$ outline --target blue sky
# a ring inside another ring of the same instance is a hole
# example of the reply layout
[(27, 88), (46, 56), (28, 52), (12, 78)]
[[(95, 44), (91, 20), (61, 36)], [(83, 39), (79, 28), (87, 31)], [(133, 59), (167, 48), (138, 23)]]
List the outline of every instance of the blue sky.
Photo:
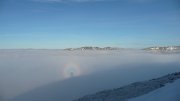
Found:
[(159, 45), (165, 46), (170, 45), (180, 45), (180, 2), (177, 0), (0, 0), (0, 49), (23, 48), (51, 48), (49, 49), (58, 48), (76, 47), (85, 46), (97, 46), (101, 47), (108, 46), (120, 47), (129, 48), (140, 48)]

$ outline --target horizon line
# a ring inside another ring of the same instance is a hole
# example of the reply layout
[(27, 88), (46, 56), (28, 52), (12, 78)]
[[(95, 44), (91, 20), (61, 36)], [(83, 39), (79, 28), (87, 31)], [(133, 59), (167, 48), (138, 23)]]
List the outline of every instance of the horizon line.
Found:
[[(62, 50), (72, 48), (77, 48), (90, 47), (96, 47), (103, 48), (110, 47), (110, 46), (103, 47), (95, 46), (82, 46), (80, 47), (76, 47), (62, 48), (0, 48), (0, 50), (12, 50), (10, 49), (15, 50), (21, 50), (19, 49), (24, 50)], [(131, 48), (117, 47), (111, 47), (112, 48), (116, 48), (129, 49), (142, 49), (154, 47), (171, 47), (169, 46), (175, 47), (180, 46), (180, 45), (159, 45), (155, 46), (151, 46), (147, 47), (137, 48), (129, 47)]]

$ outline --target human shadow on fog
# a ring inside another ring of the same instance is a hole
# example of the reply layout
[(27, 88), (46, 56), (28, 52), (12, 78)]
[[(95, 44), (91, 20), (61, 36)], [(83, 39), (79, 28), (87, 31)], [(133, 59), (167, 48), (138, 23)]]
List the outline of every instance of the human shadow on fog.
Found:
[(78, 98), (86, 95), (95, 93), (102, 90), (117, 88), (134, 82), (146, 80), (154, 78), (174, 72), (179, 71), (180, 71), (180, 63), (162, 63), (164, 64), (158, 63), (154, 63), (152, 64), (132, 64), (124, 65), (120, 67), (115, 68), (111, 70), (109, 70), (98, 72), (92, 73), (94, 74), (85, 75), (77, 77), (70, 78), (63, 81), (60, 81), (39, 87), (30, 91), (20, 95), (8, 101), (71, 101)]

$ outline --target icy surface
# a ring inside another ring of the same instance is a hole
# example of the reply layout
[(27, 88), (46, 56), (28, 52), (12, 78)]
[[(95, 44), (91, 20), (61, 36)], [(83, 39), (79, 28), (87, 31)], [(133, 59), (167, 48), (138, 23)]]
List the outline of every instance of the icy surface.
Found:
[[(167, 83), (171, 83), (178, 79), (180, 79), (180, 72), (176, 72), (178, 73), (169, 74), (165, 76), (158, 78), (146, 81), (138, 82), (130, 84), (131, 85), (123, 86), (123, 87), (111, 90), (107, 90), (99, 92), (96, 93), (96, 94), (85, 96), (79, 99), (73, 101), (126, 101), (128, 99), (136, 97), (143, 95), (160, 88), (165, 86)], [(165, 92), (163, 93), (163, 92), (159, 95), (156, 95), (156, 96), (152, 96), (152, 99), (155, 99), (153, 100), (148, 100), (149, 101), (163, 101), (165, 100), (155, 100), (157, 96), (161, 99), (161, 97), (164, 97)], [(173, 94), (166, 97), (168, 98), (172, 96), (175, 95), (179, 95), (180, 93), (179, 93), (174, 89), (177, 88), (177, 86), (175, 86), (175, 88), (172, 88), (171, 92)], [(173, 99), (168, 101), (178, 101), (177, 100), (177, 96)], [(140, 98), (134, 101), (146, 101)], [(166, 92), (167, 92), (168, 88), (168, 87), (164, 88), (166, 89), (167, 88)], [(178, 85), (179, 89), (180, 87)], [(173, 90), (174, 90), (173, 93), (172, 91)], [(175, 99), (176, 97), (176, 100)]]
[(158, 89), (142, 96), (128, 100), (129, 101), (179, 101), (180, 99), (180, 80), (179, 80), (175, 81), (175, 82), (171, 84), (171, 83), (166, 85), (165, 87)]

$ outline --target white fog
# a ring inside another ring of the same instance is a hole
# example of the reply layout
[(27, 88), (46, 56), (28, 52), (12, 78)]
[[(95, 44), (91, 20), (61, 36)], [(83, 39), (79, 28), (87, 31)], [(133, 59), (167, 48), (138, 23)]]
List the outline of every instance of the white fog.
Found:
[(90, 94), (95, 93), (102, 90), (116, 88), (135, 82), (140, 81), (146, 80), (162, 76), (171, 73), (180, 71), (180, 54), (170, 54), (152, 53), (139, 50), (98, 51), (76, 51), (54, 50), (29, 50), (0, 50), (0, 101), (71, 101), (80, 97)]

